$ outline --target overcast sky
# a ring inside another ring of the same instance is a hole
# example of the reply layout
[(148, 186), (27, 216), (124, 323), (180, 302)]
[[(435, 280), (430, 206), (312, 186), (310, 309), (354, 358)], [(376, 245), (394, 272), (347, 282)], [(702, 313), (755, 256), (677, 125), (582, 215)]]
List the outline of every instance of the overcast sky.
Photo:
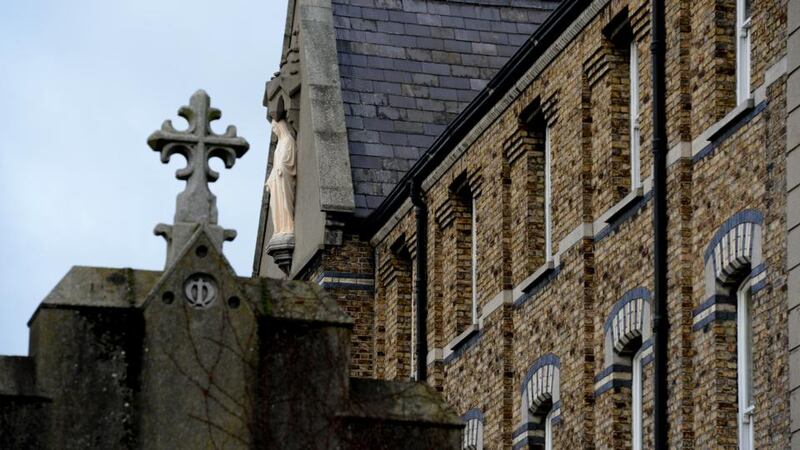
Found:
[(250, 151), (230, 170), (223, 170), (220, 160), (211, 164), (222, 176), (211, 188), (218, 198), (220, 225), (240, 232), (235, 242), (225, 244), (225, 254), (240, 275), (250, 275), (267, 152), (268, 127), (261, 101), (265, 82), (278, 67), (286, 9), (285, 0), (5, 0), (0, 20), (0, 259), (0, 354), (27, 354), (28, 321), (40, 301), (73, 265), (163, 269), (166, 243), (151, 233), (157, 222), (172, 223), (176, 195), (185, 183), (174, 178), (174, 171), (185, 164), (179, 155), (168, 165), (161, 165), (158, 155), (146, 146), (146, 139), (167, 117), (182, 125), (175, 112), (199, 88), (205, 89), (224, 116), (212, 126), (219, 133), (230, 123), (251, 143)]

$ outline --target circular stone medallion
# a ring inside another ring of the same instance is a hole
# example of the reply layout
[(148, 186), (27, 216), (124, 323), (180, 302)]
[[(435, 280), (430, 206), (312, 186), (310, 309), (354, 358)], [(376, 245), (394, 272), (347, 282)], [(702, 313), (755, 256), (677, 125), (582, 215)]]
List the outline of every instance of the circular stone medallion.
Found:
[(209, 275), (200, 273), (192, 275), (184, 282), (184, 293), (189, 304), (194, 307), (200, 309), (207, 308), (213, 303), (217, 296), (217, 288), (215, 280)]

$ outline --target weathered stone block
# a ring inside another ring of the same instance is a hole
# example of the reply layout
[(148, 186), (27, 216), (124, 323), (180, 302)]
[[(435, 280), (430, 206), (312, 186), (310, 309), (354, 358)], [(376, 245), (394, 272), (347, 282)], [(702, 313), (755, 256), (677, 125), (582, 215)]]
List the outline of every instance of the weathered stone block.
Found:
[(800, 107), (800, 91), (800, 67), (796, 67), (794, 71), (789, 70), (789, 76), (788, 74), (786, 95), (787, 99), (787, 112), (791, 112)]
[(800, 27), (800, 3), (796, 0), (790, 0), (786, 3), (788, 4), (787, 23), (787, 34), (791, 34), (796, 32)]
[[(126, 308), (64, 306), (40, 308), (31, 323), (31, 353), (35, 361), (37, 389), (52, 400), (49, 425), (40, 429), (47, 447), (59, 446), (63, 448), (124, 448), (135, 447), (139, 441), (136, 426), (137, 397), (140, 387), (143, 324), (140, 312)], [(88, 285), (83, 297), (74, 290), (71, 304), (91, 293)]]
[(795, 308), (789, 312), (788, 321), (789, 349), (790, 351), (800, 348), (800, 308)]
[[(790, 410), (791, 432), (796, 433), (800, 432), (800, 389), (796, 389), (790, 393), (790, 400), (791, 406)], [(797, 441), (793, 435), (793, 440), (792, 444), (794, 445)]]
[(800, 228), (796, 228), (789, 231), (787, 238), (788, 253), (787, 264), (787, 269), (791, 270), (800, 265), (800, 243)]
[(790, 391), (800, 388), (800, 350), (794, 349), (795, 350), (790, 350), (789, 357), (790, 374), (789, 375), (789, 387)]
[[(800, 186), (800, 148), (787, 149), (786, 186), (787, 192)], [(790, 229), (793, 225), (786, 224)]]

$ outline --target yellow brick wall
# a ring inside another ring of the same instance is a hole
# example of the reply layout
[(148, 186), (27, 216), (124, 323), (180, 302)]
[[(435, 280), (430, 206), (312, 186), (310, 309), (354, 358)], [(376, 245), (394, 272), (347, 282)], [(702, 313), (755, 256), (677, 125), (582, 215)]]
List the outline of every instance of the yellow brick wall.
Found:
[[(542, 163), (535, 139), (528, 139), (524, 154), (509, 162), (508, 151), (526, 137), (518, 116), (536, 99), (550, 108), (553, 157), (553, 251), (576, 228), (597, 220), (629, 192), (626, 70), (604, 40), (601, 29), (624, 8), (628, 9), (639, 47), (642, 179), (648, 178), (652, 164), (650, 141), (652, 136), (648, 1), (612, 1), (562, 50), (555, 59), (475, 141), (452, 167), (424, 194), (428, 203), (428, 347), (444, 351), (457, 333), (458, 314), (453, 304), (463, 300), (469, 275), (452, 236), (455, 225), (442, 227), (436, 213), (449, 200), (451, 183), (459, 177), (480, 178), (480, 195), (477, 199), (478, 235), (478, 300), (482, 312), (497, 295), (508, 294), (543, 264)], [(703, 252), (726, 219), (746, 208), (763, 212), (763, 253), (768, 275), (766, 288), (755, 294), (756, 448), (787, 448), (789, 423), (785, 267), (785, 75), (768, 89), (765, 102), (753, 117), (704, 155), (682, 159), (670, 166), (668, 174), (669, 235), (668, 272), (670, 448), (736, 448), (735, 321), (717, 321), (702, 329), (692, 330), (694, 312), (707, 298)], [(625, 292), (640, 286), (652, 291), (652, 202), (644, 199), (628, 218), (606, 233), (604, 224), (594, 224), (592, 236), (579, 240), (562, 254), (556, 276), (538, 284), (529, 299), (500, 307), (484, 318), (480, 334), (460, 346), (454, 355), (429, 365), (430, 379), (459, 414), (478, 407), (485, 415), (484, 435), (486, 449), (511, 448), (512, 432), (521, 424), (521, 384), (530, 364), (549, 352), (561, 358), (561, 421), (555, 430), (556, 448), (630, 448), (629, 389), (621, 386), (595, 397), (595, 376), (605, 368), (604, 323), (614, 305)], [(732, 35), (735, 13), (732, 0), (667, 1), (668, 148), (687, 147), (736, 106)], [(754, 90), (765, 82), (765, 72), (785, 56), (785, 0), (754, 1), (752, 83)], [(410, 239), (414, 233), (413, 208), (376, 246), (379, 261), (401, 234)], [(652, 415), (652, 364), (645, 365), (645, 417)], [(645, 420), (645, 434), (651, 446), (652, 421)], [(597, 73), (598, 63), (610, 66)], [(695, 151), (706, 145), (697, 141)]]

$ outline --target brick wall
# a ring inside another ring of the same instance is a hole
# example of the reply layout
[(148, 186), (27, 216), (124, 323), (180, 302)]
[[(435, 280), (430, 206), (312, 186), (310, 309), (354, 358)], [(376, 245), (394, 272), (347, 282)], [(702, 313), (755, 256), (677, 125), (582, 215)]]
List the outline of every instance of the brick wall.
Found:
[(503, 200), (503, 204), (508, 206), (510, 238), (509, 249), (511, 280), (512, 285), (518, 284), (545, 262), (544, 245), (545, 241), (544, 224), (544, 138), (542, 129), (533, 125), (519, 126), (519, 128), (504, 145), (505, 156), (509, 166), (503, 179), (505, 190), (509, 198)]
[(387, 379), (410, 378), (412, 371), (411, 364), (412, 342), (412, 273), (412, 261), (410, 251), (404, 238), (399, 238), (392, 247), (392, 252), (380, 260), (379, 273), (379, 290), (376, 296), (376, 315), (374, 329), (376, 341), (375, 357), (377, 377)]
[(341, 245), (326, 245), (315, 257), (299, 278), (315, 281), (326, 289), (337, 301), (340, 307), (350, 315), (354, 322), (353, 332), (351, 336), (351, 377), (371, 378), (375, 376), (375, 353), (376, 343), (382, 338), (375, 330), (375, 316), (383, 311), (375, 301), (374, 282), (375, 273), (374, 264), (374, 251), (367, 241), (362, 240), (357, 234), (344, 233)]
[[(629, 448), (631, 435), (630, 388), (624, 370), (610, 371), (604, 323), (625, 293), (638, 289), (652, 291), (652, 204), (650, 186), (652, 128), (648, 2), (611, 0), (585, 24), (554, 58), (425, 193), (430, 211), (428, 225), (429, 378), (460, 415), (476, 407), (484, 413), (485, 449), (512, 448), (523, 425), (521, 387), (531, 365), (549, 353), (560, 358), (560, 419), (554, 430), (555, 448)], [(759, 229), (764, 278), (754, 290), (754, 368), (756, 400), (755, 431), (757, 448), (787, 448), (789, 444), (789, 389), (786, 272), (786, 77), (780, 69), (786, 50), (786, 1), (776, 0), (754, 2), (752, 82), (755, 106), (734, 118), (728, 114), (735, 108), (734, 45), (735, 2), (727, 0), (668, 1), (667, 103), (670, 162), (668, 173), (668, 314), (670, 323), (668, 376), (670, 448), (736, 448), (736, 325), (723, 298), (709, 307), (709, 289), (731, 289), (731, 284), (718, 284), (707, 276), (705, 252), (728, 219), (750, 209), (764, 216)], [(463, 177), (478, 181), (477, 215), (479, 331), (456, 342), (460, 309), (470, 282), (469, 262), (459, 251), (457, 205), (453, 207), (452, 184)], [(639, 48), (642, 197), (629, 196), (628, 84), (626, 55), (603, 34), (603, 29), (626, 9)], [(552, 131), (553, 269), (544, 266), (542, 138), (519, 122), (533, 104), (542, 111)], [(376, 243), (377, 260), (389, 256), (398, 237), (413, 241), (414, 217), (410, 210)], [(647, 359), (643, 367), (646, 446), (652, 446), (652, 364)], [(389, 310), (394, 299), (379, 295), (376, 303)], [(615, 354), (624, 363), (631, 355)]]

